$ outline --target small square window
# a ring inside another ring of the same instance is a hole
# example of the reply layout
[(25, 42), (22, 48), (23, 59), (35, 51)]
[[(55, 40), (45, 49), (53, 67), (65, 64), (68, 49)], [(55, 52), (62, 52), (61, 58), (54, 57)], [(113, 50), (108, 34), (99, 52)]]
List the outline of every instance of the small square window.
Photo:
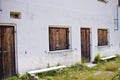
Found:
[(10, 18), (15, 19), (21, 19), (21, 12), (10, 12)]
[(103, 0), (97, 0), (105, 3), (107, 3), (109, 1)]

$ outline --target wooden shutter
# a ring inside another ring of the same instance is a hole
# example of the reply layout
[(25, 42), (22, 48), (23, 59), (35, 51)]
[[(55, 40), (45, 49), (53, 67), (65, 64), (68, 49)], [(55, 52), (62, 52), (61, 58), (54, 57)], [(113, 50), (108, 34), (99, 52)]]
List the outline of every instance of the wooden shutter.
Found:
[(68, 29), (67, 28), (64, 28), (60, 29), (60, 46), (61, 48), (59, 49), (68, 49), (69, 45), (68, 43), (69, 43), (68, 37), (69, 37), (68, 33)]
[(49, 47), (50, 51), (59, 50), (67, 49), (69, 48), (68, 44), (69, 46), (69, 40), (68, 39), (69, 35), (68, 32), (68, 28), (58, 28), (50, 27), (49, 30)]
[(107, 36), (107, 30), (105, 30), (107, 29), (103, 30), (103, 45), (107, 45), (108, 41)]
[(49, 49), (52, 50), (50, 51), (55, 50), (55, 42), (56, 30), (51, 28), (49, 28)]
[(99, 29), (98, 32), (98, 45), (102, 45), (102, 37), (103, 33), (102, 35), (102, 30)]
[(108, 43), (108, 40), (107, 37), (108, 39), (107, 35), (108, 31), (107, 33), (107, 29), (98, 29), (98, 45), (101, 46), (109, 44)]

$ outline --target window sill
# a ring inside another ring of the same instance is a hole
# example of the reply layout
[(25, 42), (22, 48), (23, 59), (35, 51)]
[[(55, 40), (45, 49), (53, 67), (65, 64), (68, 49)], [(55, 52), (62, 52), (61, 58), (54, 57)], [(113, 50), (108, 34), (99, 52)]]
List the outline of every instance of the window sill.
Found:
[(68, 50), (62, 50), (50, 51), (47, 53), (52, 54), (57, 53), (68, 52), (73, 52), (75, 50), (71, 49), (66, 49)]
[(100, 46), (99, 45), (96, 47), (101, 48), (109, 47), (111, 46), (107, 45)]

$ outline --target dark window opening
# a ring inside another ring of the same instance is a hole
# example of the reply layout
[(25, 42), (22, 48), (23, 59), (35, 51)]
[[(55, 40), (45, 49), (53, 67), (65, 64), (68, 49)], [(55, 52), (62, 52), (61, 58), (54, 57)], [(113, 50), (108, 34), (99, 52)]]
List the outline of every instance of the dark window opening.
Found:
[(10, 12), (10, 18), (15, 19), (21, 19), (21, 12)]
[(107, 3), (109, 1), (103, 0), (97, 0), (101, 2)]

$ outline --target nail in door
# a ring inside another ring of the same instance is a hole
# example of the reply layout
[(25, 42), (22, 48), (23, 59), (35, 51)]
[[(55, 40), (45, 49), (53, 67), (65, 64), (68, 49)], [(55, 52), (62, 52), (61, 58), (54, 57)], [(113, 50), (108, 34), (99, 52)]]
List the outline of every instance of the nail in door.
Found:
[(0, 26), (0, 80), (2, 80), (15, 74), (15, 54), (14, 39), (14, 27), (10, 26)]
[(90, 60), (90, 29), (88, 28), (81, 28), (81, 53), (83, 63), (84, 61), (89, 62)]

